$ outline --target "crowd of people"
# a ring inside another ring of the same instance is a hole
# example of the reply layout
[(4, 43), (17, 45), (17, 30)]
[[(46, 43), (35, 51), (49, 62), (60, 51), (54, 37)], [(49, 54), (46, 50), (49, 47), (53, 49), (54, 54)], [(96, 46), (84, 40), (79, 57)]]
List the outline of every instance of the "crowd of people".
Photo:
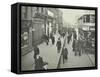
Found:
[[(46, 70), (48, 67), (48, 62), (44, 62), (42, 57), (40, 55), (40, 50), (38, 46), (34, 46), (34, 54), (35, 66), (35, 70)], [(43, 41), (47, 44), (45, 45), (49, 45), (50, 39), (53, 46), (55, 43), (55, 37), (53, 33), (51, 33), (49, 37), (47, 35), (43, 35), (42, 40), (43, 38)], [(58, 53), (60, 52), (61, 46), (61, 41), (60, 37), (59, 37), (56, 44)]]
[[(76, 33), (76, 31), (68, 31), (70, 32), (66, 32), (62, 34), (58, 34), (61, 36), (57, 38), (59, 39), (56, 40), (57, 41), (56, 44), (55, 43), (55, 37), (53, 33), (51, 33), (49, 37), (46, 35), (43, 36), (43, 39), (47, 46), (48, 44), (49, 46), (49, 42), (51, 39), (52, 45), (55, 45), (56, 45), (57, 49), (57, 53), (61, 53), (60, 52), (62, 49), (62, 53), (61, 54), (63, 58), (63, 63), (65, 63), (65, 60), (68, 60), (68, 50), (66, 46), (66, 42), (65, 41), (67, 41), (67, 44), (70, 44), (71, 41), (73, 41), (72, 44), (73, 51), (75, 54), (76, 57), (77, 55), (81, 56), (82, 47), (82, 43), (81, 40), (77, 40), (77, 36), (78, 37)], [(38, 47), (39, 46), (35, 46), (34, 48), (34, 52), (35, 66), (35, 70), (45, 70), (49, 68), (47, 67), (49, 63), (48, 62), (44, 62), (42, 57), (40, 55), (40, 51)], [(64, 42), (62, 47), (62, 45), (61, 38), (63, 37), (64, 40), (63, 39)], [(73, 39), (72, 37), (73, 35)], [(64, 38), (65, 37), (67, 38)]]

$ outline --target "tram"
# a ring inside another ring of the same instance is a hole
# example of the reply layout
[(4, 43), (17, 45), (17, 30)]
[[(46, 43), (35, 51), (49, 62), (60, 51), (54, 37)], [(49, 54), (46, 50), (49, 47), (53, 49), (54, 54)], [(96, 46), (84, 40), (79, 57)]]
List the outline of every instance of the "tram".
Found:
[(83, 40), (83, 48), (85, 52), (93, 54), (95, 53), (95, 15), (93, 12), (92, 14), (88, 13), (90, 14), (85, 14), (81, 16), (78, 20), (79, 30), (78, 29), (79, 33), (79, 40), (80, 38), (82, 42)]

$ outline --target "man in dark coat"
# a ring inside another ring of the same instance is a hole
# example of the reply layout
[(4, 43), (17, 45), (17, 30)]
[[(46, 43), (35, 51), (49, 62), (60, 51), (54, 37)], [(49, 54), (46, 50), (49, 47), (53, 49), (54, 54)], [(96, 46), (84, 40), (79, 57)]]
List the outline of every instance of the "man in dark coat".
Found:
[(82, 47), (82, 43), (81, 40), (75, 40), (75, 57), (78, 53), (79, 56), (81, 56)]
[(67, 40), (68, 45), (71, 40), (72, 34), (72, 33), (69, 33), (68, 37), (67, 35), (68, 42)]
[(53, 35), (51, 39), (52, 41), (53, 46), (55, 42), (55, 37)]
[(46, 38), (46, 43), (48, 46), (49, 41), (49, 38), (46, 34), (45, 40)]
[(79, 46), (78, 48), (79, 44), (78, 46), (78, 40), (75, 40), (75, 46), (74, 47), (75, 55), (76, 57), (78, 50), (79, 52)]
[(40, 57), (36, 57), (35, 62), (35, 70), (43, 70), (43, 61), (42, 57), (38, 56)]
[(75, 51), (75, 41), (77, 38), (76, 32), (74, 30), (73, 35), (73, 43), (72, 48), (73, 46), (73, 51)]
[(84, 44), (82, 39), (81, 37), (78, 41), (78, 46), (79, 44), (78, 48), (79, 46), (79, 56), (81, 56), (83, 48), (82, 50), (83, 46), (83, 44)]
[(63, 65), (65, 62), (65, 58), (67, 61), (68, 57), (68, 52), (67, 48), (63, 48), (62, 51), (63, 61)]
[(49, 37), (45, 34), (43, 35), (43, 39), (48, 46), (49, 41)]
[[(40, 51), (39, 51), (39, 48), (37, 46), (34, 48), (35, 70), (44, 70), (47, 69), (45, 66), (47, 66), (48, 64), (48, 63), (43, 61), (43, 58), (40, 56)], [(45, 68), (44, 68), (45, 67)]]
[(57, 43), (57, 45), (56, 43), (58, 53), (60, 53), (61, 45), (61, 41), (59, 37)]
[(39, 49), (36, 45), (34, 48), (34, 59), (36, 59), (36, 55), (39, 54)]

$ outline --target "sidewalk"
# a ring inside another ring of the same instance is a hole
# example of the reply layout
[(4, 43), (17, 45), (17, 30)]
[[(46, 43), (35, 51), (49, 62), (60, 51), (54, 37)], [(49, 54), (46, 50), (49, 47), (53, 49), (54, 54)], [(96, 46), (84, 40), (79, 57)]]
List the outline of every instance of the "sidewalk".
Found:
[[(40, 55), (43, 59), (43, 61), (48, 62), (48, 69), (56, 69), (58, 64), (58, 63), (61, 53), (57, 53), (57, 50), (56, 43), (59, 36), (59, 34), (55, 35), (55, 43), (56, 44), (52, 45), (50, 40), (49, 45), (46, 45), (45, 42), (41, 44), (38, 46), (40, 50)], [(23, 66), (22, 70), (34, 70), (34, 64), (35, 66), (33, 55), (34, 55), (34, 51), (33, 51), (29, 53), (24, 56), (22, 56), (22, 68)], [(61, 38), (62, 46), (63, 44), (64, 38)]]
[[(50, 41), (48, 46), (44, 43), (40, 45), (39, 46), (40, 50), (41, 50), (40, 54), (43, 58), (43, 60), (49, 63), (48, 65), (48, 69), (56, 69), (59, 61), (60, 55), (60, 53), (57, 53), (57, 49), (56, 44), (57, 40), (59, 37), (59, 35), (55, 35), (55, 44), (53, 46), (51, 43), (51, 41)], [(64, 38), (61, 38), (61, 41), (63, 47), (63, 44)]]
[[(68, 61), (67, 59), (63, 65), (63, 60), (61, 57), (60, 68), (69, 68), (82, 67), (90, 67), (95, 66), (95, 58), (92, 54), (88, 54), (87, 56), (87, 54), (83, 54), (80, 56), (75, 56), (73, 51), (72, 48), (73, 50), (72, 45), (73, 41), (69, 42), (71, 43), (69, 44), (68, 45), (66, 40), (66, 46), (68, 50)], [(73, 37), (72, 36), (72, 38), (73, 38)]]

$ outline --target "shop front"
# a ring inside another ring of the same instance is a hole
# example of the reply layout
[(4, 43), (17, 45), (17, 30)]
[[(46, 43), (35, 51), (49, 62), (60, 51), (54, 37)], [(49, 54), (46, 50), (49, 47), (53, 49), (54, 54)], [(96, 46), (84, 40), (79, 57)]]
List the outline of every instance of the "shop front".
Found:
[(22, 53), (20, 54), (24, 55), (30, 51), (31, 50), (30, 46), (31, 48), (30, 43), (30, 39), (31, 41), (30, 35), (30, 31), (29, 31), (31, 27), (31, 21), (27, 20), (22, 20), (21, 25), (21, 51)]
[(48, 33), (49, 38), (50, 36), (50, 34), (53, 33), (54, 21), (54, 13), (52, 11), (48, 10), (47, 22), (47, 26), (46, 30), (47, 28), (46, 33)]
[(38, 45), (38, 44), (42, 43), (42, 38), (45, 33), (45, 23), (44, 19), (38, 18), (34, 18), (34, 19), (32, 23), (32, 29), (33, 27), (32, 36), (32, 43), (33, 47), (34, 45)]

